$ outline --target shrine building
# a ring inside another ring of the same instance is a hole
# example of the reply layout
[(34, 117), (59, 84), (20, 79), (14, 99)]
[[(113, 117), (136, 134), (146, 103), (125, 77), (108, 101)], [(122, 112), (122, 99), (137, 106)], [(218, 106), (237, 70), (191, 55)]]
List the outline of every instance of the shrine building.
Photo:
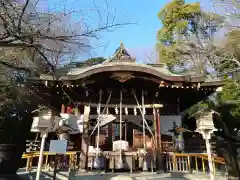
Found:
[[(67, 134), (66, 137), (69, 142), (69, 151), (81, 151), (85, 160), (86, 156), (91, 157), (112, 156), (115, 161), (120, 163), (119, 167), (125, 167), (122, 162), (125, 156), (137, 156), (138, 153), (143, 154), (143, 162), (146, 161), (146, 155), (149, 149), (155, 152), (158, 152), (155, 159), (159, 159), (164, 150), (163, 146), (163, 142), (171, 142), (172, 133), (168, 131), (172, 128), (173, 123), (176, 123), (179, 127), (183, 126), (181, 113), (198, 102), (205, 99), (223, 85), (224, 81), (210, 81), (205, 77), (191, 74), (185, 75), (175, 74), (169, 71), (165, 64), (139, 64), (127, 51), (122, 43), (111, 58), (101, 63), (93, 65), (84, 65), (78, 66), (78, 63), (72, 64), (63, 68), (57, 69), (56, 76), (48, 74), (42, 74), (38, 77), (29, 80), (32, 86), (39, 88), (42, 93), (50, 94), (51, 102), (51, 107), (60, 114), (70, 114), (71, 122), (66, 122), (68, 128), (60, 130), (58, 133)], [(82, 168), (87, 168), (83, 162)]]

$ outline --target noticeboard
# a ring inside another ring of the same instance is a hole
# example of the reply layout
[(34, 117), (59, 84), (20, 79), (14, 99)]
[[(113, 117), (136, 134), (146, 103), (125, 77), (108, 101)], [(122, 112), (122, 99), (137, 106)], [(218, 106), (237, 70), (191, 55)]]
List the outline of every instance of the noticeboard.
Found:
[(67, 145), (68, 141), (66, 140), (51, 140), (50, 143), (49, 152), (53, 153), (62, 154), (63, 154), (67, 152)]

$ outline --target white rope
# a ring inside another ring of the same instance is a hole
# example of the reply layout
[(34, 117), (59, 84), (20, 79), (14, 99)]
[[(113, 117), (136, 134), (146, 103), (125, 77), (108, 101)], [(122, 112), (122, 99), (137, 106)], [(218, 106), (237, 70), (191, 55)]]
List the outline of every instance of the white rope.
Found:
[(99, 156), (99, 148), (100, 134), (100, 121), (101, 107), (102, 95), (102, 91), (100, 88), (99, 97), (99, 103), (97, 109), (97, 116), (98, 114), (97, 118), (98, 120), (97, 127), (97, 156)]
[(135, 91), (132, 91), (133, 94), (137, 104), (137, 106), (143, 118), (143, 120), (147, 127), (150, 133), (151, 134), (154, 141), (155, 144), (155, 139), (153, 134), (149, 126), (146, 121), (145, 117), (141, 109), (140, 105), (136, 96), (136, 95)]
[(144, 91), (142, 91), (142, 110), (143, 114), (142, 112), (142, 117), (143, 123), (142, 121), (143, 127), (143, 142), (144, 150), (146, 150), (146, 141), (145, 126), (145, 121), (144, 123), (145, 115), (144, 100)]
[(119, 117), (120, 121), (120, 127), (119, 125), (120, 129), (120, 159), (119, 157), (120, 169), (122, 165), (122, 88), (120, 91), (120, 106), (119, 115), (120, 119)]
[(102, 117), (104, 113), (107, 108), (111, 98), (112, 92), (112, 90), (109, 94), (107, 101), (103, 110), (101, 114), (99, 119), (97, 119), (97, 123), (91, 133), (90, 135), (91, 137), (97, 128), (98, 126), (98, 122), (100, 125), (100, 120)]

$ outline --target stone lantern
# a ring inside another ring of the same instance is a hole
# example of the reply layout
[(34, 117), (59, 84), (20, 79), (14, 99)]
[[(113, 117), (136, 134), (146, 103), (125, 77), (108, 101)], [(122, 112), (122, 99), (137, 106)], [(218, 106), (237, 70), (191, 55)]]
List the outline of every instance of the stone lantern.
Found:
[(214, 127), (213, 118), (213, 114), (217, 112), (215, 112), (211, 110), (207, 110), (207, 111), (198, 112), (193, 116), (196, 118), (196, 122), (197, 126), (196, 132), (200, 133), (205, 141), (206, 145), (207, 152), (208, 158), (209, 168), (210, 172), (211, 180), (214, 180), (214, 176), (212, 160), (211, 153), (211, 148), (209, 140), (211, 139), (211, 135), (214, 131), (218, 130)]
[(54, 120), (55, 117), (53, 113), (50, 109), (46, 108), (41, 108), (35, 111), (38, 111), (38, 116), (34, 117), (33, 120), (32, 126), (31, 128), (31, 132), (40, 132), (41, 134), (42, 139), (41, 140), (40, 154), (39, 157), (37, 171), (36, 180), (38, 180), (40, 179), (41, 167), (42, 169), (43, 154), (45, 142), (45, 140), (47, 136), (49, 131), (53, 128)]

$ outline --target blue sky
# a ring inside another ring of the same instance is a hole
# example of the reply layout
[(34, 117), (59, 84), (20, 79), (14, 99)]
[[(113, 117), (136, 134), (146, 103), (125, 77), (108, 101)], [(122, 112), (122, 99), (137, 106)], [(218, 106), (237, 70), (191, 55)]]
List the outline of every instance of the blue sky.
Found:
[(110, 32), (103, 33), (103, 44), (106, 47), (101, 48), (96, 52), (98, 52), (104, 56), (110, 56), (115, 50), (119, 45), (120, 41), (122, 40), (126, 47), (132, 51), (138, 51), (147, 50), (153, 48), (156, 43), (156, 34), (158, 30), (161, 26), (161, 22), (157, 19), (157, 14), (162, 7), (167, 3), (163, 0), (151, 0), (151, 2), (148, 0), (112, 0), (111, 2), (113, 7), (116, 7), (117, 12), (116, 15), (118, 19), (115, 21), (124, 22), (132, 22), (138, 24), (124, 26), (124, 27), (116, 29), (115, 31), (108, 33)]
[(126, 22), (137, 23), (133, 25), (127, 25), (116, 29), (112, 32), (107, 32), (101, 33), (103, 38), (99, 41), (102, 46), (93, 51), (93, 55), (95, 55), (107, 57), (111, 56), (119, 45), (122, 40), (126, 47), (134, 56), (141, 56), (142, 53), (148, 53), (154, 49), (156, 42), (156, 34), (158, 30), (161, 26), (161, 22), (157, 19), (157, 14), (159, 11), (169, 0), (117, 0), (109, 0), (109, 6), (116, 9), (116, 22), (122, 23)]
[[(106, 9), (107, 9), (113, 12), (110, 14), (115, 14), (116, 19), (115, 22), (118, 23), (124, 23), (129, 22), (137, 24), (132, 25), (127, 25), (123, 27), (115, 29), (110, 32), (103, 32), (99, 34), (100, 36), (99, 40), (92, 41), (93, 47), (95, 47), (90, 53), (86, 53), (84, 58), (87, 57), (93, 57), (100, 56), (107, 57), (111, 56), (119, 45), (122, 40), (126, 47), (136, 58), (143, 58), (147, 54), (151, 54), (154, 50), (156, 42), (156, 35), (157, 31), (161, 28), (161, 22), (157, 19), (157, 14), (163, 6), (171, 0), (94, 0), (73, 0), (68, 2), (67, 7), (74, 9), (83, 10), (89, 13), (90, 18), (88, 19), (88, 23), (94, 26), (99, 23), (99, 19), (96, 12), (92, 10), (96, 7), (100, 10), (102, 15), (102, 19), (106, 18)], [(61, 3), (61, 0), (51, 0), (51, 3), (54, 2), (58, 4)], [(194, 2), (194, 0), (189, 0), (186, 2)], [(201, 0), (204, 1), (210, 1), (208, 0)], [(104, 20), (100, 21), (104, 23)]]

